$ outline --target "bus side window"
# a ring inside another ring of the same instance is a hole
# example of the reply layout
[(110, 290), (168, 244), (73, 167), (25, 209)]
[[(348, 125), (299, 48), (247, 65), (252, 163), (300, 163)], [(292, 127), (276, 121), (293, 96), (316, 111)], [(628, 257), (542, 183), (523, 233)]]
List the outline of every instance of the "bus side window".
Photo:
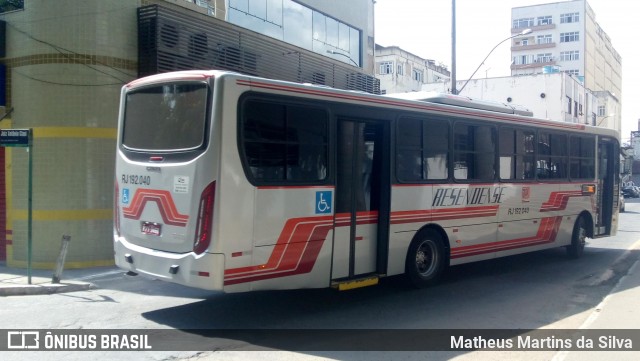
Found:
[(531, 130), (508, 128), (500, 128), (499, 148), (500, 170), (500, 178), (504, 180), (525, 180), (535, 178), (534, 165), (534, 146), (535, 132)]
[(316, 183), (325, 181), (327, 177), (328, 143), (328, 116), (326, 111), (322, 108), (285, 104), (259, 99), (251, 99), (244, 102), (241, 122), (244, 162), (248, 167), (249, 172), (254, 180), (259, 183)]
[(496, 139), (495, 128), (491, 126), (459, 123), (454, 126), (454, 161), (455, 165), (454, 174), (455, 178), (461, 180), (483, 180), (490, 181), (494, 180), (495, 174), (495, 159)]
[(449, 131), (449, 123), (445, 121), (434, 119), (401, 118), (397, 123), (396, 144), (396, 175), (398, 180), (406, 182), (429, 180), (442, 180), (448, 178)]
[(564, 134), (549, 133), (540, 131), (538, 135), (538, 150), (537, 173), (539, 179), (562, 179), (567, 178), (567, 136)]
[(571, 179), (593, 179), (595, 176), (595, 138), (590, 136), (570, 136), (570, 148), (569, 153), (570, 159), (569, 163), (570, 167), (570, 175)]

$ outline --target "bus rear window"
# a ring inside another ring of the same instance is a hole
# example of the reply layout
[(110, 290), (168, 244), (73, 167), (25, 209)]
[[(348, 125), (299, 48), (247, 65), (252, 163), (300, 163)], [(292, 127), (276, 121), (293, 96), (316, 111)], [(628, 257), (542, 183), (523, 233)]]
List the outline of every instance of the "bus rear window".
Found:
[(188, 150), (196, 149), (203, 146), (205, 142), (205, 137), (208, 87), (206, 83), (174, 83), (147, 87), (127, 93), (123, 126), (122, 143), (125, 148), (136, 150), (157, 151)]

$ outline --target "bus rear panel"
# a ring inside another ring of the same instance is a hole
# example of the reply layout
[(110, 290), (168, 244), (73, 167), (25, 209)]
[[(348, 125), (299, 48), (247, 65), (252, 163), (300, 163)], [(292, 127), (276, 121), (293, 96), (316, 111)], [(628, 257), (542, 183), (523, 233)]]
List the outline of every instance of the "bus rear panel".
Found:
[(211, 103), (214, 77), (204, 76), (199, 72), (167, 80), (163, 75), (131, 83), (123, 88), (122, 93), (115, 179), (115, 214), (114, 237), (116, 266), (153, 277), (206, 289), (221, 289), (224, 270), (224, 256), (207, 252), (211, 246), (214, 228), (213, 221), (217, 175), (216, 142), (213, 131)]

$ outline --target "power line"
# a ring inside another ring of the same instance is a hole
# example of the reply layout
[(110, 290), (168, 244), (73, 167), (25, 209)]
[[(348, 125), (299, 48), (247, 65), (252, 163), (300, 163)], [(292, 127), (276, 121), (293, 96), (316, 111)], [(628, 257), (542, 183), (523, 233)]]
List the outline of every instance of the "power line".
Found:
[(88, 87), (112, 86), (116, 85), (120, 86), (126, 83), (125, 82), (115, 83), (93, 84), (86, 84), (68, 83), (54, 82), (36, 78), (25, 74), (13, 69), (13, 71), (19, 75), (29, 79), (35, 81), (48, 84), (62, 86)]
[[(54, 49), (59, 53), (67, 58), (71, 60), (70, 54), (76, 55), (87, 59), (87, 55), (81, 54), (37, 38), (11, 24), (7, 24), (10, 26), (16, 31), (22, 34), (35, 41), (49, 46)], [(128, 81), (122, 79), (112, 74), (105, 72), (94, 67), (88, 64), (81, 64), (95, 71), (103, 74), (113, 78), (123, 83), (127, 83)], [(107, 64), (102, 63), (96, 59), (96, 63), (118, 72), (127, 76), (131, 76), (131, 75), (119, 69), (113, 67)]]

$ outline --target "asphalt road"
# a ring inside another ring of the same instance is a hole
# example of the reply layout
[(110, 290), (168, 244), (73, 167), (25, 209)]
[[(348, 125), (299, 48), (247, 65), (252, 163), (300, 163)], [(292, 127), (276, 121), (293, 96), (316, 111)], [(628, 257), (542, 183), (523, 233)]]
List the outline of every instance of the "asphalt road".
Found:
[[(95, 284), (96, 289), (65, 294), (5, 297), (1, 300), (0, 317), (2, 328), (29, 329), (285, 329), (536, 329), (542, 328), (565, 329), (579, 329), (640, 256), (640, 224), (637, 220), (640, 212), (640, 200), (627, 200), (627, 212), (620, 215), (619, 235), (615, 237), (590, 241), (581, 260), (569, 260), (561, 248), (451, 268), (440, 284), (431, 288), (419, 290), (408, 288), (400, 277), (386, 278), (377, 286), (342, 292), (330, 289), (226, 294), (198, 290), (140, 277), (130, 277), (113, 268), (90, 269), (82, 278)], [(95, 358), (101, 360), (129, 358), (154, 360), (171, 359), (243, 360), (254, 359), (274, 360), (289, 359), (387, 360), (462, 359), (486, 360), (499, 359), (547, 360), (557, 356), (555, 351), (518, 353), (492, 352), (309, 352), (299, 353), (247, 351), (262, 347), (271, 348), (271, 344), (252, 343), (242, 339), (215, 339), (208, 342), (211, 351), (202, 353), (183, 351), (150, 352), (130, 354), (119, 352), (95, 353)], [(47, 355), (46, 359), (83, 360), (94, 357), (92, 352), (55, 352)], [(4, 360), (42, 358), (42, 354), (21, 351), (0, 354)]]

